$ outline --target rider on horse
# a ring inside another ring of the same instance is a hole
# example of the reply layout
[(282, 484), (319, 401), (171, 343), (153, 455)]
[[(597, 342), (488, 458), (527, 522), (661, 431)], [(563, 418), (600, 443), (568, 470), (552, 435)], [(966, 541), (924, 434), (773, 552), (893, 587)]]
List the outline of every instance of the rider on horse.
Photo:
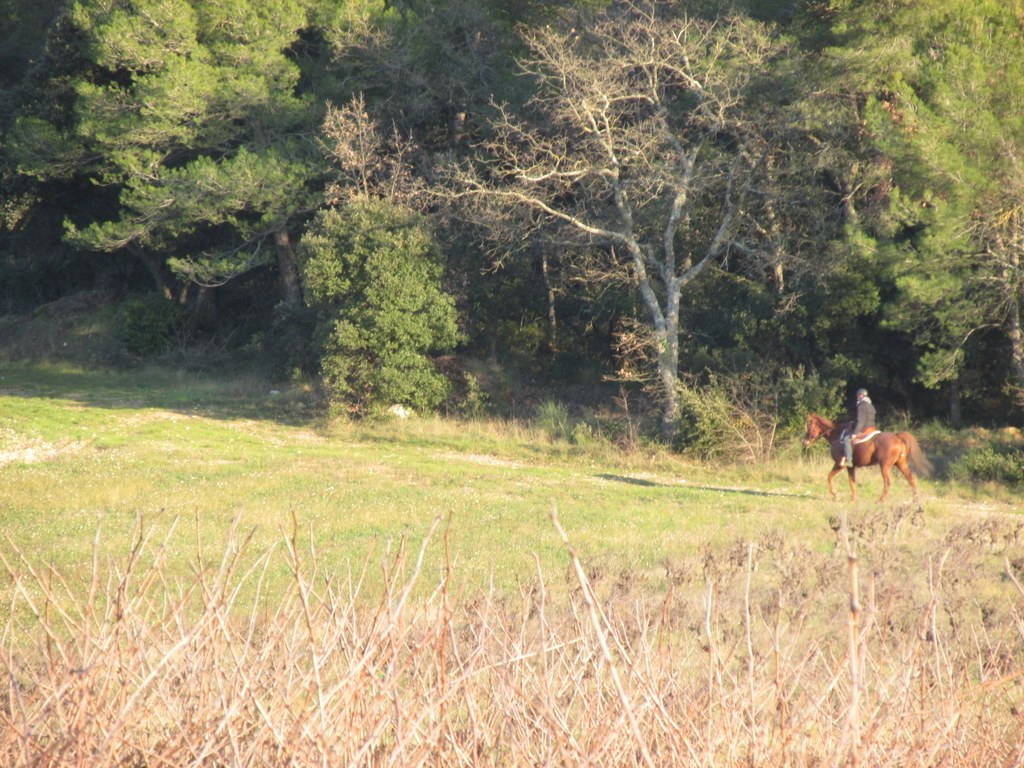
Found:
[(860, 387), (856, 392), (856, 404), (852, 427), (844, 432), (842, 440), (845, 456), (840, 466), (853, 467), (853, 439), (875, 428), (876, 411), (866, 389)]

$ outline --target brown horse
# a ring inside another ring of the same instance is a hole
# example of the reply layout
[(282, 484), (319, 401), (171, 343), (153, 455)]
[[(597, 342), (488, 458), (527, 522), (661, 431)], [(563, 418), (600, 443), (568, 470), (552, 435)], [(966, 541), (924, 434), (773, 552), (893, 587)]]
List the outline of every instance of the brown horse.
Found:
[[(887, 497), (892, 481), (891, 470), (894, 465), (898, 467), (912, 488), (913, 496), (917, 500), (917, 484), (910, 467), (923, 476), (927, 476), (931, 470), (931, 464), (922, 451), (916, 439), (908, 432), (880, 432), (865, 442), (855, 443), (853, 449), (854, 467), (846, 467), (851, 489), (851, 500), (856, 501), (856, 468), (878, 464), (883, 478), (883, 489), (879, 502)], [(831, 454), (834, 464), (828, 476), (828, 485), (831, 495), (835, 499), (834, 477), (843, 469), (840, 463), (845, 453), (840, 439), (844, 429), (849, 424), (837, 423), (815, 414), (808, 414), (807, 419), (807, 431), (803, 441), (804, 447), (808, 447), (820, 437), (825, 437), (831, 445)]]

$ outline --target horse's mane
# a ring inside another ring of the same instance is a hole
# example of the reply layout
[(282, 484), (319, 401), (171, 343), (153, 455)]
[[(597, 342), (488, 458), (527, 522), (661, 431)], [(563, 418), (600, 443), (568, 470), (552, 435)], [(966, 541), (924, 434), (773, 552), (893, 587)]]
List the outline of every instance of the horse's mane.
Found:
[(837, 426), (837, 422), (834, 421), (828, 418), (815, 413), (809, 413), (808, 416), (808, 420), (815, 420), (824, 425), (830, 428), (833, 428)]

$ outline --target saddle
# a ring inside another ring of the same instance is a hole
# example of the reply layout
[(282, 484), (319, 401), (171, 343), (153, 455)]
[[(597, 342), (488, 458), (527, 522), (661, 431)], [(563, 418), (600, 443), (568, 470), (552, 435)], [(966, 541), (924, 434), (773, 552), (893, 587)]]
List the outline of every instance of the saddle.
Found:
[[(881, 433), (881, 431), (875, 427), (871, 426), (864, 429), (860, 434), (852, 436), (852, 443), (855, 445), (865, 443), (871, 440)], [(850, 436), (850, 430), (848, 429), (844, 429), (840, 437), (840, 442)]]

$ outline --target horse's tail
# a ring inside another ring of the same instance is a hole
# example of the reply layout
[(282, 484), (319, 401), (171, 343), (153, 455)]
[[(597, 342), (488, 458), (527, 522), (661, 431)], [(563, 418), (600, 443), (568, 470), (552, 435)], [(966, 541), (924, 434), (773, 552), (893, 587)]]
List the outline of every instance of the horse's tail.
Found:
[(900, 432), (898, 435), (908, 447), (908, 457), (911, 468), (919, 475), (926, 477), (930, 475), (933, 470), (932, 462), (926, 457), (913, 435), (907, 432)]

